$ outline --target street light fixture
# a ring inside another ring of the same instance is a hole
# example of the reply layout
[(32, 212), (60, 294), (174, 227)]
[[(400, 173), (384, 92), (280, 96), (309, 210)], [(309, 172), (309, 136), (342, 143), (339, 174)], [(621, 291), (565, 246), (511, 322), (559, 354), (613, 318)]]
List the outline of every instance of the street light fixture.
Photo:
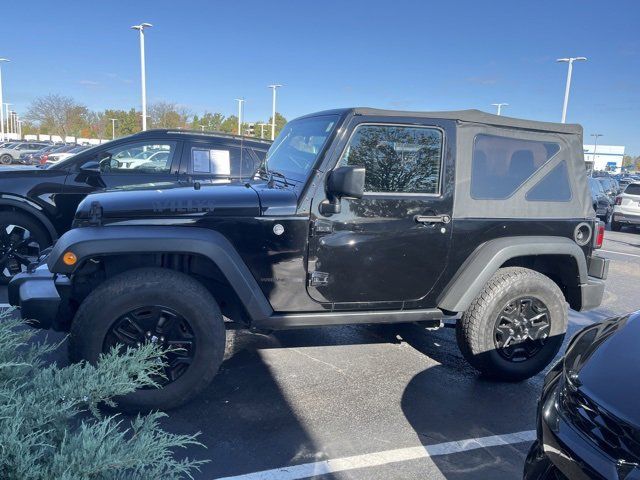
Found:
[(284, 85), (278, 84), (272, 84), (267, 87), (272, 89), (272, 123), (271, 140), (273, 141), (275, 138), (275, 129), (276, 103), (276, 92), (277, 88), (279, 88), (283, 86)]
[(114, 118), (111, 118), (112, 126), (112, 140), (115, 139), (115, 124), (118, 119)]
[(238, 135), (242, 135), (242, 124), (245, 98), (237, 98), (234, 100), (238, 102)]
[(509, 104), (507, 103), (493, 103), (492, 106), (496, 106), (497, 108), (497, 115), (500, 116), (501, 114), (501, 110), (503, 106), (509, 106)]
[(568, 63), (568, 70), (565, 91), (561, 123), (566, 123), (566, 116), (568, 104), (572, 73), (573, 66), (573, 62), (578, 61), (585, 61), (588, 59), (585, 57), (570, 57), (564, 58), (557, 59), (557, 62)]
[(146, 82), (145, 59), (145, 51), (144, 32), (145, 28), (149, 28), (153, 25), (149, 23), (142, 23), (139, 25), (135, 25), (131, 27), (131, 29), (138, 30), (140, 34), (140, 50), (141, 72), (141, 81), (142, 103), (142, 130), (145, 131), (147, 126), (146, 119), (147, 119), (146, 108), (147, 107), (146, 100)]
[(5, 142), (5, 128), (4, 121), (3, 100), (2, 74), (2, 63), (11, 61), (5, 58), (0, 58), (0, 140)]

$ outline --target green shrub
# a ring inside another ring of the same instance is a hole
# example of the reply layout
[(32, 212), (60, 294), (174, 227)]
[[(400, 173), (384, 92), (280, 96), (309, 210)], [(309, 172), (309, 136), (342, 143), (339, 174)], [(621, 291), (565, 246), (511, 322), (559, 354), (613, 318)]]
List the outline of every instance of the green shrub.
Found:
[(103, 356), (95, 367), (84, 362), (62, 368), (47, 364), (44, 357), (60, 346), (34, 342), (35, 330), (5, 313), (0, 315), (0, 480), (79, 480), (86, 479), (105, 480), (172, 479), (189, 478), (202, 462), (174, 458), (174, 450), (196, 444), (197, 435), (176, 435), (163, 431), (158, 423), (163, 413), (151, 413), (128, 421), (117, 415), (103, 416), (97, 407), (103, 403), (114, 405), (113, 398), (133, 391), (138, 388), (155, 386), (154, 380), (160, 372), (159, 351), (151, 344), (119, 355), (113, 352)]

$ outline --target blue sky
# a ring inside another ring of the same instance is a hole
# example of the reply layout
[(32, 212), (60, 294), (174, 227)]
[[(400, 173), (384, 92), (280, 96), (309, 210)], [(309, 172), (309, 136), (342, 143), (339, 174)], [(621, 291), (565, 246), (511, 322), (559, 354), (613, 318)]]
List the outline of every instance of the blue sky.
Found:
[(137, 33), (128, 27), (144, 21), (155, 25), (147, 33), (148, 101), (165, 100), (183, 104), (197, 114), (207, 110), (231, 114), (236, 112), (235, 97), (246, 97), (246, 120), (268, 119), (271, 106), (269, 83), (282, 83), (278, 109), (288, 118), (333, 107), (358, 106), (414, 110), (479, 109), (493, 112), (492, 102), (509, 102), (503, 113), (511, 116), (552, 121), (560, 120), (567, 64), (555, 64), (556, 57), (585, 56), (590, 60), (576, 64), (567, 121), (584, 125), (586, 141), (593, 132), (604, 134), (601, 144), (626, 144), (628, 153), (640, 155), (640, 2), (552, 1), (407, 1), (403, 0), (305, 1), (139, 1), (57, 2), (34, 0), (27, 3), (6, 1), (2, 11), (3, 27), (0, 55), (13, 61), (3, 67), (5, 101), (12, 102), (22, 114), (34, 97), (49, 93), (69, 95), (93, 109), (139, 107), (139, 54)]

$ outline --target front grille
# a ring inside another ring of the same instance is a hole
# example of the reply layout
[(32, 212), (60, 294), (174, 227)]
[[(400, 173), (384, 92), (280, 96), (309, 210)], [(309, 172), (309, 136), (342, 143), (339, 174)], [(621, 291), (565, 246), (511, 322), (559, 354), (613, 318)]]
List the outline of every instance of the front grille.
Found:
[(564, 416), (580, 431), (595, 442), (600, 448), (615, 459), (633, 463), (640, 462), (640, 432), (611, 414), (599, 406), (565, 380), (561, 393), (560, 401)]

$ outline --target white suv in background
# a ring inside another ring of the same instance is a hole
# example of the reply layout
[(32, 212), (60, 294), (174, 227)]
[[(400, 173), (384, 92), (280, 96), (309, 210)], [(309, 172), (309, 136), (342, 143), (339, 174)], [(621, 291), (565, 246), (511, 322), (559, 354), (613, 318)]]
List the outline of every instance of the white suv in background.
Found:
[(623, 225), (640, 225), (640, 182), (635, 182), (627, 185), (623, 192), (616, 197), (613, 212), (611, 224), (611, 229), (615, 231), (620, 231)]

